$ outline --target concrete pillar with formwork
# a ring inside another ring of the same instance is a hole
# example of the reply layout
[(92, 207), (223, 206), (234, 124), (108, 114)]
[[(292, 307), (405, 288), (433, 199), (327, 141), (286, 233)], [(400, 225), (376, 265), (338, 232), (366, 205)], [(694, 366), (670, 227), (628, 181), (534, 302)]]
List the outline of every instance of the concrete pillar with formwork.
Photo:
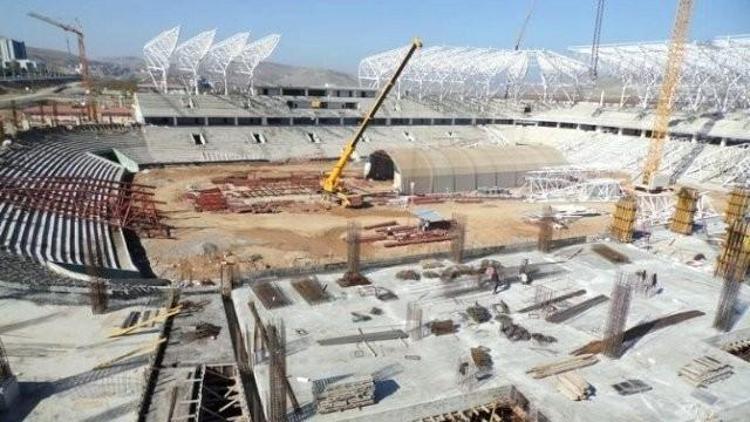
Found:
[(725, 211), (725, 222), (729, 224), (738, 219), (744, 218), (747, 214), (750, 207), (750, 188), (740, 186), (736, 186), (731, 192), (728, 199), (727, 207)]
[(462, 263), (464, 254), (466, 233), (466, 216), (461, 214), (453, 214), (452, 218), (453, 226), (453, 235), (451, 239), (451, 253), (453, 261), (458, 264)]
[(634, 232), (637, 212), (637, 201), (634, 195), (626, 195), (617, 201), (612, 223), (610, 227), (610, 232), (615, 239), (624, 243), (628, 243), (632, 241)]
[(737, 274), (739, 281), (743, 280), (750, 267), (750, 221), (746, 218), (734, 220), (727, 228), (726, 236), (724, 243), (718, 256), (715, 271), (715, 275), (719, 277), (725, 277), (728, 273), (733, 272)]
[(695, 214), (697, 209), (697, 204), (699, 197), (699, 192), (694, 189), (686, 187), (682, 187), (677, 194), (677, 200), (674, 213), (670, 223), (670, 230), (676, 233), (688, 235), (692, 234), (694, 225)]
[(538, 250), (542, 252), (551, 252), (553, 233), (553, 225), (554, 219), (552, 209), (549, 205), (544, 208), (543, 214), (539, 222), (538, 245)]

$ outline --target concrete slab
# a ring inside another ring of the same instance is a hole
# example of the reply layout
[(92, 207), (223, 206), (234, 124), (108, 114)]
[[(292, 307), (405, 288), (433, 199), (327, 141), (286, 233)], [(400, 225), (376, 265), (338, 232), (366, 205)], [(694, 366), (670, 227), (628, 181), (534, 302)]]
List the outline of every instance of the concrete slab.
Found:
[[(494, 296), (491, 285), (453, 298), (445, 295), (454, 286), (475, 284), (470, 276), (447, 284), (438, 279), (398, 280), (394, 274), (405, 269), (422, 270), (417, 264), (380, 269), (366, 273), (376, 286), (392, 290), (399, 299), (385, 302), (366, 294), (367, 288), (341, 288), (334, 282), (341, 274), (318, 274), (318, 278), (335, 300), (314, 306), (308, 305), (284, 278), (277, 283), (294, 304), (266, 311), (247, 286), (234, 291), (234, 302), (241, 321), (247, 321), (246, 331), (252, 336), (253, 322), (246, 302), (255, 300), (263, 320), (284, 319), (288, 345), (287, 372), (296, 394), (305, 409), (313, 408), (312, 383), (327, 378), (373, 375), (377, 383), (375, 405), (334, 414), (316, 415), (315, 420), (383, 419), (407, 420), (439, 413), (429, 402), (447, 400), (464, 401), (480, 392), (513, 385), (552, 420), (686, 420), (711, 414), (729, 420), (739, 420), (750, 411), (750, 402), (744, 392), (750, 385), (750, 364), (724, 352), (708, 341), (719, 333), (711, 326), (721, 284), (704, 271), (662, 255), (656, 255), (629, 245), (608, 244), (631, 258), (631, 264), (613, 265), (589, 250), (589, 246), (567, 261), (581, 246), (574, 246), (548, 254), (536, 252), (491, 256), (507, 267), (519, 265), (525, 257), (533, 263), (547, 263), (553, 272), (527, 286), (516, 283), (509, 289)], [(555, 337), (558, 342), (545, 345), (530, 341), (511, 342), (499, 333), (498, 321), (477, 324), (466, 318), (465, 309), (476, 303), (490, 308), (501, 299), (514, 311), (534, 302), (537, 285), (550, 288), (555, 296), (583, 288), (587, 295), (568, 300), (569, 305), (600, 294), (610, 295), (617, 270), (633, 272), (643, 269), (657, 273), (662, 293), (650, 297), (634, 294), (627, 327), (665, 315), (688, 310), (702, 310), (706, 315), (648, 334), (630, 346), (622, 358), (615, 360), (601, 356), (598, 364), (578, 371), (597, 390), (592, 400), (573, 403), (557, 391), (551, 378), (536, 380), (525, 373), (529, 368), (568, 356), (571, 351), (593, 340), (600, 339), (609, 304), (602, 304), (560, 324), (548, 323), (539, 315), (511, 313), (513, 320), (530, 331)], [(423, 322), (451, 318), (461, 326), (456, 334), (440, 336), (429, 335), (421, 340), (395, 340), (332, 346), (319, 346), (318, 340), (331, 337), (405, 328), (408, 302), (417, 302), (423, 310)], [(678, 370), (693, 359), (708, 353), (732, 364), (735, 374), (730, 378), (698, 391), (678, 376)], [(468, 356), (470, 347), (487, 346), (495, 365), (492, 377), (469, 385), (459, 383), (458, 368), (460, 360)], [(619, 395), (611, 385), (635, 377), (654, 387), (651, 391), (626, 397)], [(262, 399), (268, 396), (268, 359), (259, 359), (254, 366)], [(745, 310), (733, 328), (740, 331), (750, 326), (750, 318)], [(353, 322), (351, 312), (370, 315), (369, 321)], [(750, 291), (741, 292), (741, 303), (750, 303)], [(369, 313), (374, 306), (383, 310), (379, 316)], [(468, 263), (478, 266), (479, 260)]]

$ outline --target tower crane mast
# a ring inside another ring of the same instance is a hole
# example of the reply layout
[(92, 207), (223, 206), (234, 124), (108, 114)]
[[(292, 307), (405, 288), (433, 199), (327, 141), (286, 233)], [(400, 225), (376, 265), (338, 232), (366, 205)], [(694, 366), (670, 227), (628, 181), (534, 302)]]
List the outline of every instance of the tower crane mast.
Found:
[(96, 111), (93, 100), (93, 84), (90, 77), (89, 64), (86, 54), (84, 34), (81, 28), (73, 25), (63, 23), (51, 18), (35, 12), (29, 12), (28, 16), (49, 24), (76, 35), (78, 42), (78, 53), (81, 70), (81, 76), (84, 88), (87, 92), (87, 115), (90, 120), (96, 120)]
[(657, 106), (655, 120), (652, 128), (649, 149), (644, 166), (642, 184), (647, 190), (659, 190), (663, 181), (654, 179), (660, 167), (675, 95), (680, 78), (682, 63), (684, 58), (693, 4), (695, 0), (679, 0), (677, 11), (669, 45), (665, 71), (660, 90)]

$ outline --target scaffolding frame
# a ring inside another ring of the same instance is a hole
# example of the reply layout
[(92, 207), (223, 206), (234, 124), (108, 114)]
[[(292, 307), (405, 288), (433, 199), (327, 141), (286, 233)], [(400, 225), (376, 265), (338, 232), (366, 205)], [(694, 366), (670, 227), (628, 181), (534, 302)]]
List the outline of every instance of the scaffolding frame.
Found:
[(60, 214), (65, 216), (103, 223), (122, 229), (130, 229), (148, 236), (170, 236), (170, 227), (166, 224), (157, 206), (165, 203), (154, 199), (154, 186), (98, 178), (65, 176), (20, 176), (16, 177), (0, 177), (0, 200), (20, 209), (45, 211)]

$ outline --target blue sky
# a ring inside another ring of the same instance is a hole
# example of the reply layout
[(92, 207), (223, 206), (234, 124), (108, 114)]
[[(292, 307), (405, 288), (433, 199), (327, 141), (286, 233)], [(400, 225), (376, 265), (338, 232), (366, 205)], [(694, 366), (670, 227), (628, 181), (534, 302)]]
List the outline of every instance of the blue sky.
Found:
[[(163, 0), (0, 0), (0, 34), (25, 41), (28, 45), (66, 50), (65, 36), (61, 31), (25, 16), (30, 9), (64, 21), (80, 20), (86, 30), (90, 55), (94, 57), (122, 55), (140, 55), (144, 43), (162, 30), (177, 25), (182, 25), (182, 40), (204, 29), (218, 28), (217, 40), (240, 31), (249, 31), (254, 39), (273, 32), (282, 34), (281, 44), (270, 60), (283, 63), (321, 67), (354, 72), (358, 62), (364, 56), (406, 44), (415, 35), (420, 35), (426, 46), (439, 44), (505, 48), (512, 47), (531, 0)], [(537, 0), (536, 10), (530, 21), (523, 47), (561, 50), (570, 45), (589, 44), (593, 36), (594, 0)], [(666, 39), (669, 35), (677, 0), (607, 0), (602, 36), (602, 43)], [(750, 33), (750, 0), (696, 0), (690, 38), (702, 40), (719, 35)], [(75, 53), (75, 41), (71, 38), (71, 48)]]

